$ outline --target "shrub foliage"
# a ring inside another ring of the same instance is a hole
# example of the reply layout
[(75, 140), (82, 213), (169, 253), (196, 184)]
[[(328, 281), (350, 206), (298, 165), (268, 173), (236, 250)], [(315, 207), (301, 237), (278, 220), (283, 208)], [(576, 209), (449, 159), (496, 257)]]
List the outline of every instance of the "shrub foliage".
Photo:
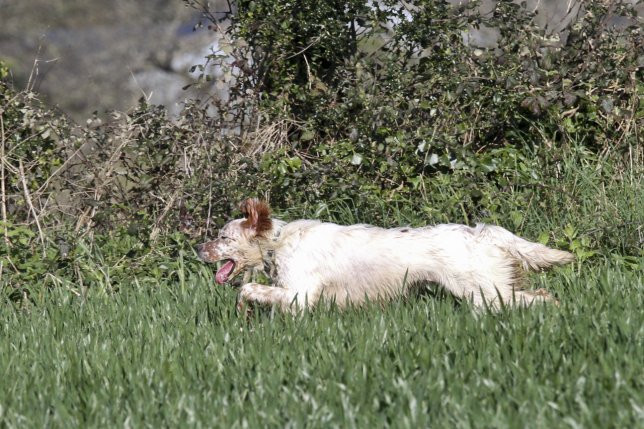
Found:
[[(351, 213), (351, 220), (375, 223), (492, 220), (522, 230), (530, 213), (561, 217), (561, 208), (590, 201), (583, 218), (569, 218), (565, 245), (589, 257), (603, 249), (634, 255), (641, 251), (641, 204), (627, 197), (611, 205), (591, 189), (609, 183), (616, 189), (633, 189), (632, 177), (642, 177), (641, 131), (643, 123), (642, 32), (629, 4), (590, 2), (561, 38), (535, 26), (533, 17), (518, 5), (501, 1), (491, 13), (481, 17), (473, 8), (456, 8), (442, 2), (405, 2), (239, 0), (222, 16), (199, 0), (185, 2), (203, 12), (203, 24), (216, 29), (225, 15), (231, 22), (220, 50), (201, 65), (203, 84), (220, 84), (208, 71), (220, 66), (230, 90), (229, 99), (190, 103), (176, 120), (167, 119), (164, 108), (142, 103), (128, 112), (113, 112), (103, 118), (96, 116), (82, 125), (70, 124), (61, 113), (43, 107), (33, 93), (15, 90), (6, 80), (7, 68), (1, 68), (0, 99), (2, 150), (2, 282), (13, 294), (45, 279), (45, 284), (81, 284), (136, 274), (153, 279), (176, 272), (171, 266), (158, 267), (160, 259), (180, 260), (189, 242), (222, 224), (244, 196), (262, 195), (289, 217), (305, 214), (337, 219), (340, 213)], [(496, 48), (478, 48), (465, 43), (467, 32), (482, 26), (497, 28), (501, 32)], [(610, 24), (616, 15), (633, 24), (617, 29)], [(594, 165), (594, 178), (574, 169)]]

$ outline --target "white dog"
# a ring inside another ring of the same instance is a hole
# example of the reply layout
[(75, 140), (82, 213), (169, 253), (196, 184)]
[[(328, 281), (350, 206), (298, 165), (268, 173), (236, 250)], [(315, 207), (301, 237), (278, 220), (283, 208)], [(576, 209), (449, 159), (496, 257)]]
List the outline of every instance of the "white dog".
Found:
[(287, 312), (315, 306), (322, 297), (333, 300), (341, 307), (366, 301), (390, 299), (406, 292), (409, 288), (424, 282), (435, 282), (457, 297), (471, 301), (475, 306), (497, 308), (503, 305), (528, 305), (536, 301), (552, 300), (546, 290), (528, 291), (521, 288), (522, 270), (536, 270), (573, 261), (572, 254), (527, 241), (500, 227), (480, 224), (473, 228), (463, 225), (447, 224), (430, 227), (385, 229), (367, 225), (344, 226), (312, 220), (300, 220), (288, 223), (270, 217), (269, 206), (255, 199), (248, 199), (240, 205), (245, 218), (231, 221), (222, 228), (217, 239), (198, 246), (199, 257), (208, 262), (225, 261), (216, 274), (216, 281), (222, 285), (244, 269), (262, 269), (274, 282), (273, 286), (251, 283), (244, 284), (240, 290), (239, 305), (249, 302), (276, 306)]

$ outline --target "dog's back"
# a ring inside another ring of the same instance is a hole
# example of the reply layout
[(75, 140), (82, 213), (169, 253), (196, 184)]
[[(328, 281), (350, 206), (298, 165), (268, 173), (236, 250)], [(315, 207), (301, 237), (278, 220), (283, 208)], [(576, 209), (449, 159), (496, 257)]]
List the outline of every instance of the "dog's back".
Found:
[(526, 241), (500, 227), (479, 225), (475, 228), (462, 225), (448, 224), (433, 227), (385, 229), (366, 225), (343, 226), (315, 221), (298, 221), (285, 225), (275, 255), (278, 285), (296, 291), (298, 296), (306, 296), (306, 302), (317, 301), (321, 295), (333, 299), (340, 305), (389, 298), (400, 294), (420, 282), (434, 282), (442, 285), (455, 295), (472, 299), (478, 305), (486, 299), (491, 302), (510, 301), (517, 293), (521, 300), (533, 302), (534, 296), (520, 290), (520, 267), (539, 268), (568, 261), (573, 257), (569, 253), (550, 249), (543, 245)]

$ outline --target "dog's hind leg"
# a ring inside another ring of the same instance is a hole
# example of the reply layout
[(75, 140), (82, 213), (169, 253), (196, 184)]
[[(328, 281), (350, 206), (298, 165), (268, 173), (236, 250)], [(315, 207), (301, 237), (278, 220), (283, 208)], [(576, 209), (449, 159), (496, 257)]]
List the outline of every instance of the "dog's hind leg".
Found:
[(267, 286), (256, 283), (247, 283), (240, 288), (238, 303), (238, 308), (243, 307), (244, 303), (253, 302), (262, 305), (273, 305), (278, 306), (281, 310), (296, 313), (308, 304), (309, 308), (314, 303), (302, 300), (294, 290), (278, 287)]
[(497, 311), (501, 306), (512, 307), (528, 307), (538, 303), (552, 302), (557, 303), (559, 302), (549, 294), (545, 289), (532, 290), (520, 290), (516, 289), (503, 292), (499, 290), (495, 290), (496, 294), (485, 294), (473, 295), (472, 302), (476, 307), (487, 307)]
[(473, 269), (454, 273), (450, 276), (446, 276), (441, 283), (453, 294), (469, 301), (476, 307), (497, 310), (505, 306), (514, 307), (529, 306), (534, 303), (550, 301), (554, 299), (545, 290), (529, 291), (523, 289), (523, 274), (516, 261), (506, 253), (497, 247), (480, 247), (478, 253), (472, 257), (477, 261)]

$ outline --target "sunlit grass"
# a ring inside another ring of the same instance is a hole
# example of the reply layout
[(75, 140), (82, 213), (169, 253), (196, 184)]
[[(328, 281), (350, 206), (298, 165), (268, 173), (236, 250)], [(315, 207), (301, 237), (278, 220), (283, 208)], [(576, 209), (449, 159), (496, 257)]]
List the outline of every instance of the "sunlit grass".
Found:
[[(443, 294), (430, 294), (342, 312), (326, 307), (295, 318), (266, 310), (255, 312), (248, 321), (235, 314), (236, 290), (216, 285), (210, 267), (200, 264), (186, 248), (163, 260), (163, 247), (154, 258), (161, 262), (146, 277), (139, 268), (130, 278), (123, 275), (122, 258), (109, 262), (90, 246), (75, 256), (88, 274), (83, 287), (61, 277), (49, 288), (28, 285), (25, 300), (8, 299), (0, 306), (0, 427), (321, 427), (440, 427), (459, 428), (576, 427), (625, 428), (643, 427), (644, 415), (644, 295), (642, 254), (625, 253), (638, 243), (642, 217), (641, 176), (638, 172), (599, 175), (601, 160), (585, 157), (581, 163), (567, 157), (558, 168), (561, 176), (544, 179), (544, 188), (568, 191), (543, 193), (525, 208), (518, 232), (530, 239), (548, 239), (550, 245), (575, 250), (580, 260), (568, 266), (529, 277), (530, 286), (549, 288), (562, 304), (483, 315)], [(301, 214), (347, 223), (370, 221), (348, 203), (299, 209)], [(382, 217), (388, 225), (422, 224), (424, 214), (382, 204)], [(445, 185), (444, 194), (459, 191)], [(277, 212), (289, 220), (293, 213)]]
[(0, 371), (5, 375), (0, 395), (2, 423), (8, 427), (165, 426), (224, 427), (244, 426), (343, 427), (391, 426), (400, 427), (516, 427), (531, 426), (634, 427), (642, 421), (643, 394), (642, 359), (644, 332), (642, 314), (644, 291), (641, 277), (602, 260), (578, 273), (564, 268), (542, 280), (561, 298), (561, 305), (480, 315), (448, 298), (423, 297), (344, 312), (326, 308), (297, 318), (259, 311), (248, 322), (234, 314), (235, 290), (215, 286), (211, 278), (198, 279), (184, 290), (171, 283), (148, 289), (125, 284), (115, 295), (93, 293), (81, 298), (60, 289), (52, 290), (41, 304), (24, 310), (2, 306)]

